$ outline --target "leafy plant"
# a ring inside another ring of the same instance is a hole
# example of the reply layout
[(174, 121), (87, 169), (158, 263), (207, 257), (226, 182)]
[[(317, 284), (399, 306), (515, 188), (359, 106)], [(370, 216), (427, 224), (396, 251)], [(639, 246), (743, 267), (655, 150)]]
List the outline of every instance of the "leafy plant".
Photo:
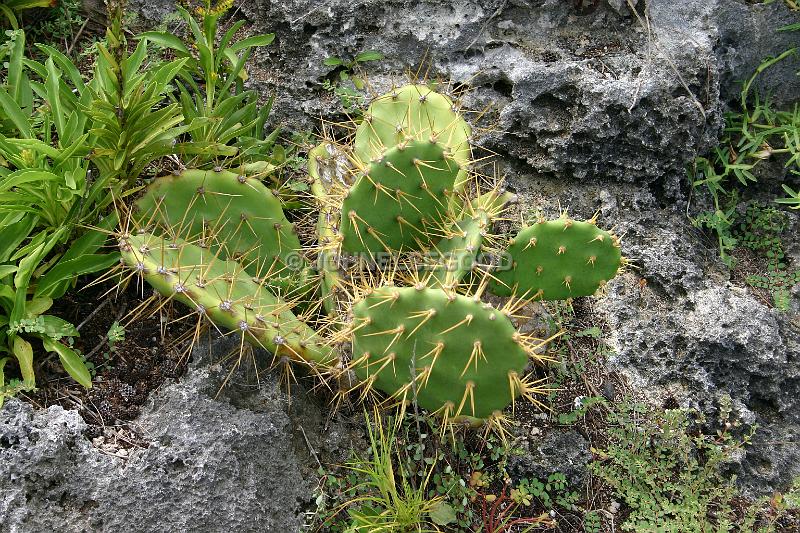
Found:
[[(694, 189), (703, 188), (710, 194), (715, 210), (702, 213), (691, 221), (696, 226), (714, 230), (718, 237), (721, 257), (731, 267), (733, 263), (730, 253), (737, 244), (731, 230), (734, 224), (734, 214), (738, 197), (736, 188), (756, 182), (756, 168), (764, 161), (780, 157), (785, 157), (785, 167), (791, 175), (800, 175), (800, 107), (796, 105), (788, 110), (775, 110), (771, 102), (751, 89), (758, 75), (777, 63), (795, 54), (797, 50), (793, 48), (763, 62), (744, 84), (740, 100), (740, 110), (726, 114), (726, 133), (710, 158), (698, 157), (689, 172)], [(798, 206), (797, 194), (786, 183), (782, 187), (789, 197), (776, 199), (777, 203)]]
[(18, 18), (19, 13), (25, 10), (37, 8), (52, 7), (53, 5), (53, 0), (3, 0), (0, 3), (0, 12), (4, 15), (6, 20), (13, 30), (19, 30), (20, 26)]
[(270, 45), (274, 39), (274, 34), (255, 35), (233, 43), (233, 37), (245, 25), (244, 21), (236, 21), (222, 36), (218, 35), (220, 17), (225, 11), (224, 7), (215, 9), (203, 9), (200, 24), (188, 10), (178, 6), (178, 10), (191, 31), (191, 41), (186, 43), (169, 32), (145, 32), (139, 37), (170, 51), (177, 57), (183, 60), (176, 84), (179, 90), (179, 102), (186, 122), (192, 125), (188, 132), (195, 146), (210, 147), (196, 154), (201, 164), (217, 156), (233, 156), (242, 149), (242, 162), (267, 159), (278, 135), (278, 129), (267, 135), (264, 128), (271, 109), (272, 99), (263, 107), (258, 107), (258, 93), (243, 90), (243, 82), (248, 78), (245, 66), (254, 48)]
[(785, 311), (789, 310), (790, 289), (794, 284), (800, 282), (800, 270), (789, 271), (788, 269), (781, 239), (781, 235), (787, 225), (787, 218), (785, 214), (771, 206), (766, 206), (756, 203), (749, 205), (743, 219), (739, 225), (736, 232), (737, 239), (741, 246), (750, 250), (766, 260), (766, 271), (762, 273), (752, 274), (747, 277), (747, 282), (752, 286), (768, 290), (772, 297), (776, 308)]
[(703, 532), (773, 532), (779, 519), (789, 508), (763, 510), (764, 501), (755, 501), (745, 512), (745, 520), (741, 519), (733, 504), (738, 495), (732, 478), (726, 478), (722, 472), (723, 465), (732, 459), (739, 449), (748, 443), (752, 433), (746, 435), (740, 440), (735, 439), (729, 430), (738, 424), (730, 422), (724, 414), (721, 418), (722, 428), (713, 435), (704, 434), (699, 428), (706, 422), (692, 413), (681, 410), (659, 411), (641, 404), (622, 402), (609, 415), (608, 445), (604, 450), (592, 449), (598, 459), (589, 465), (592, 472), (608, 483), (630, 508), (631, 512), (622, 526), (624, 531)]
[(440, 496), (428, 497), (427, 490), (434, 464), (429, 468), (422, 479), (410, 476), (403, 466), (403, 461), (396, 447), (394, 430), (385, 428), (380, 414), (376, 411), (371, 418), (366, 416), (370, 449), (370, 457), (359, 457), (345, 466), (355, 473), (361, 482), (351, 489), (355, 495), (346, 504), (351, 520), (348, 532), (352, 532), (439, 531), (434, 521), (449, 523), (449, 516)]
[[(17, 31), (11, 34), (11, 45), (5, 89), (0, 88), (5, 119), (0, 136), (0, 298), (0, 351), (13, 354), (18, 362), (24, 387), (29, 389), (35, 386), (33, 371), (33, 347), (25, 337), (39, 338), (45, 350), (57, 353), (65, 369), (84, 386), (90, 386), (90, 378), (81, 358), (64, 340), (78, 335), (75, 327), (56, 317), (45, 314), (54, 301), (69, 288), (76, 276), (106, 269), (118, 260), (118, 254), (96, 254), (106, 238), (103, 233), (87, 232), (78, 238), (81, 224), (95, 224), (110, 202), (93, 183), (87, 159), (89, 134), (86, 118), (77, 107), (77, 98), (63, 82), (61, 66), (66, 67), (71, 78), (78, 77), (75, 67), (59, 52), (43, 46), (49, 57), (44, 65), (24, 57), (25, 33)], [(103, 223), (108, 231), (117, 221), (109, 216)], [(46, 106), (34, 109), (38, 97)], [(29, 79), (29, 74), (42, 78), (41, 82)]]
[[(339, 97), (342, 107), (349, 113), (359, 115), (359, 107), (365, 102), (364, 90), (367, 82), (361, 73), (361, 65), (368, 62), (379, 61), (384, 58), (382, 53), (372, 50), (357, 53), (352, 60), (346, 60), (333, 56), (326, 58), (323, 62), (324, 66), (334, 67), (334, 77), (324, 79), (323, 88), (335, 94)], [(347, 84), (352, 83), (352, 87)]]

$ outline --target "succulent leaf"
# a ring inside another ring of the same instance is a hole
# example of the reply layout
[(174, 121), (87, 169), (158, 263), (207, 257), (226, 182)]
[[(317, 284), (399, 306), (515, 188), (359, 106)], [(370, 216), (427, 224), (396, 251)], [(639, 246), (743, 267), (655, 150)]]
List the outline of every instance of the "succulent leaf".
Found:
[(590, 296), (618, 273), (622, 260), (618, 239), (608, 232), (597, 228), (593, 223), (576, 221), (563, 217), (555, 220), (538, 222), (532, 226), (522, 229), (512, 241), (507, 250), (511, 265), (502, 265), (493, 273), (492, 292), (501, 296), (514, 295), (521, 298), (551, 300), (560, 300), (582, 296)]
[(222, 259), (234, 259), (242, 264), (249, 275), (269, 279), (270, 285), (284, 291), (293, 286), (302, 284), (304, 261), (300, 253), (300, 243), (292, 225), (284, 215), (280, 202), (264, 184), (256, 178), (220, 169), (206, 171), (194, 169), (156, 179), (137, 203), (139, 225), (154, 233), (164, 233), (207, 246)]
[(162, 295), (186, 304), (202, 318), (208, 317), (215, 325), (231, 331), (238, 331), (254, 344), (265, 348), (277, 356), (286, 356), (294, 360), (329, 365), (336, 364), (337, 358), (332, 349), (325, 344), (314, 331), (291, 312), (289, 304), (273, 294), (261, 283), (254, 280), (238, 262), (220, 259), (216, 253), (179, 239), (172, 239), (147, 233), (120, 237), (120, 248), (123, 261), (128, 268), (140, 275)]
[(417, 250), (429, 246), (432, 238), (431, 229), (439, 225), (453, 203), (454, 185), (459, 168), (453, 159), (445, 155), (444, 148), (440, 143), (425, 141), (413, 141), (393, 147), (369, 165), (367, 172), (359, 178), (349, 191), (342, 204), (341, 231), (343, 239), (342, 248), (348, 252), (372, 252)]
[(353, 355), (354, 369), (358, 377), (390, 395), (410, 401), (415, 391), (417, 404), (432, 411), (449, 410), (449, 417), (465, 416), (485, 419), (510, 404), (519, 391), (510, 385), (510, 381), (523, 372), (530, 359), (510, 320), (501, 312), (472, 298), (448, 293), (440, 289), (384, 286), (353, 306), (354, 322)]

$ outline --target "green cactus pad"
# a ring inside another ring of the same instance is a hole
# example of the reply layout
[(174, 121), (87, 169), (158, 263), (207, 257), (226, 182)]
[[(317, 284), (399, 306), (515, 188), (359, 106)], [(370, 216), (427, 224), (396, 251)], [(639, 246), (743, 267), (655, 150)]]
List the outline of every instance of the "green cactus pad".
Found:
[(413, 396), (409, 384), (416, 378), (417, 403), (422, 407), (434, 411), (450, 406), (450, 415), (486, 418), (505, 407), (513, 400), (509, 374), (521, 374), (530, 358), (518, 342), (518, 335), (509, 319), (501, 312), (474, 299), (432, 288), (383, 286), (353, 306), (354, 321), (353, 358), (356, 375), (386, 393), (400, 397), (405, 390), (409, 401)]
[(220, 250), (221, 259), (234, 259), (243, 264), (250, 275), (270, 278), (270, 286), (284, 289), (293, 284), (302, 284), (303, 260), (299, 254), (300, 244), (292, 224), (285, 217), (280, 202), (265, 185), (255, 178), (217, 169), (208, 171), (190, 170), (156, 179), (137, 203), (139, 223), (147, 229), (183, 238), (191, 242), (204, 243), (214, 252)]
[(621, 253), (617, 238), (591, 223), (575, 221), (563, 217), (555, 220), (537, 223), (520, 231), (510, 244), (507, 251), (511, 263), (510, 268), (498, 268), (494, 273), (495, 280), (491, 287), (492, 292), (501, 296), (515, 295), (519, 297), (548, 300), (561, 300), (574, 297), (593, 295), (602, 285), (616, 275), (622, 262)]
[(147, 233), (136, 235), (128, 235), (120, 237), (120, 248), (123, 262), (133, 271), (139, 274), (162, 295), (180, 301), (208, 318), (219, 327), (244, 333), (253, 344), (266, 348), (276, 355), (285, 356), (297, 361), (311, 361), (327, 365), (335, 364), (337, 359), (331, 348), (325, 345), (315, 332), (293, 314), (286, 303), (253, 279), (238, 262), (221, 260), (211, 251), (178, 239), (173, 240)]
[(380, 157), (384, 150), (409, 139), (420, 140), (429, 140), (432, 136), (445, 146), (448, 152), (462, 169), (468, 164), (471, 154), (468, 140), (471, 134), (471, 129), (458, 112), (450, 98), (422, 85), (406, 85), (373, 100), (356, 132), (354, 144), (354, 155), (364, 163)]
[(436, 259), (431, 276), (428, 280), (428, 286), (450, 288), (457, 284), (473, 267), (483, 241), (483, 235), (489, 220), (488, 214), (482, 210), (457, 222), (447, 233), (428, 253)]
[(443, 145), (425, 140), (401, 144), (387, 151), (380, 159), (369, 166), (366, 175), (361, 176), (349, 191), (342, 205), (341, 233), (343, 238), (342, 249), (348, 252), (377, 252), (401, 250), (416, 250), (429, 246), (431, 237), (429, 229), (441, 223), (444, 214), (451, 207), (455, 194), (452, 189), (459, 170), (456, 163), (445, 155)]

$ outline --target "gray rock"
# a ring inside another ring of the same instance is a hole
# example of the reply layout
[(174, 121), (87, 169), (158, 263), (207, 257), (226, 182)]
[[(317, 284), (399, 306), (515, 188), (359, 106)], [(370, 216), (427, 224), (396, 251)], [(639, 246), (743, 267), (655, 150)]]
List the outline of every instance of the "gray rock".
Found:
[(716, 286), (706, 281), (708, 287), (695, 290), (687, 288), (687, 297), (663, 297), (637, 287), (634, 276), (627, 276), (622, 280), (613, 283), (608, 297), (597, 306), (604, 312), (612, 331), (611, 343), (616, 353), (611, 362), (626, 375), (635, 388), (648, 391), (651, 400), (659, 402), (671, 397), (684, 407), (697, 408), (714, 420), (723, 394), (730, 396), (737, 407), (734, 417), (749, 425), (756, 423), (759, 427), (752, 446), (748, 447), (737, 470), (740, 484), (751, 494), (761, 494), (786, 487), (794, 477), (800, 475), (800, 410), (800, 361), (800, 331), (791, 323), (792, 317), (768, 308), (742, 289), (728, 285)]
[[(485, 121), (498, 133), (483, 136), (479, 141), (496, 152), (521, 161), (536, 172), (579, 180), (608, 179), (656, 184), (667, 198), (680, 198), (685, 164), (714, 145), (721, 126), (722, 100), (735, 99), (735, 81), (749, 75), (763, 57), (789, 48), (792, 35), (774, 31), (793, 17), (782, 2), (755, 7), (732, 0), (655, 0), (639, 6), (636, 17), (623, 2), (609, 2), (586, 14), (575, 9), (575, 3), (559, 0), (471, 0), (455, 2), (380, 2), (376, 0), (313, 2), (307, 0), (242, 2), (240, 11), (254, 23), (254, 31), (276, 31), (276, 44), (257, 54), (252, 86), (277, 96), (274, 119), (296, 128), (318, 128), (320, 116), (336, 118), (338, 99), (321, 88), (326, 76), (336, 75), (335, 68), (322, 65), (327, 56), (350, 58), (362, 50), (377, 49), (387, 56), (383, 61), (366, 65), (376, 89), (385, 88), (401, 72), (421, 66), (432, 76), (470, 85), (467, 104), (474, 109), (493, 106)], [(784, 96), (797, 94), (799, 61), (790, 58), (764, 78)]]
[(545, 482), (550, 474), (561, 473), (566, 477), (570, 487), (582, 487), (587, 474), (586, 466), (592, 459), (589, 442), (574, 429), (547, 428), (537, 436), (525, 440), (521, 447), (526, 453), (522, 455), (513, 455), (509, 458), (508, 471), (515, 481), (521, 478), (538, 479)]
[(154, 395), (136, 423), (150, 446), (129, 451), (127, 460), (103, 454), (82, 435), (86, 425), (76, 412), (54, 407), (39, 412), (16, 400), (9, 401), (0, 413), (0, 517), (1, 530), (10, 532), (91, 531), (171, 532), (176, 531), (298, 531), (304, 523), (304, 513), (313, 509), (317, 463), (307, 447), (301, 426), (314, 450), (326, 460), (341, 460), (351, 447), (347, 433), (338, 422), (325, 429), (326, 408), (297, 388), (287, 415), (287, 396), (279, 390), (273, 374), (262, 374), (259, 388), (240, 371), (233, 374), (231, 384), (215, 399), (228, 371), (218, 366), (190, 370), (182, 382), (168, 385)]

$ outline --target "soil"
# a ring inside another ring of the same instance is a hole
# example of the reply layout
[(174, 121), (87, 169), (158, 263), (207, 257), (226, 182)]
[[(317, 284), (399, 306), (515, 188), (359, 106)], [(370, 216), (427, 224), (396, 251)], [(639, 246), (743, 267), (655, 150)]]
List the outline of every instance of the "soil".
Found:
[[(185, 372), (188, 355), (186, 351), (186, 333), (193, 331), (194, 325), (187, 322), (167, 323), (163, 310), (152, 312), (145, 311), (140, 318), (130, 321), (131, 312), (137, 310), (142, 301), (141, 290), (135, 282), (118, 291), (112, 283), (106, 283), (88, 287), (83, 283), (78, 283), (85, 289), (68, 293), (58, 301), (50, 313), (71, 322), (79, 328), (81, 336), (75, 340), (75, 348), (85, 355), (87, 364), (93, 372), (93, 388), (85, 389), (67, 376), (54, 354), (43, 354), (35, 359), (38, 388), (32, 393), (22, 395), (24, 399), (41, 408), (59, 404), (66, 409), (77, 409), (87, 424), (86, 436), (92, 440), (101, 437), (122, 440), (120, 446), (142, 444), (130, 422), (136, 418), (150, 393), (167, 380), (180, 378)], [(107, 337), (109, 330), (115, 322), (125, 326), (125, 338), (110, 347)]]

